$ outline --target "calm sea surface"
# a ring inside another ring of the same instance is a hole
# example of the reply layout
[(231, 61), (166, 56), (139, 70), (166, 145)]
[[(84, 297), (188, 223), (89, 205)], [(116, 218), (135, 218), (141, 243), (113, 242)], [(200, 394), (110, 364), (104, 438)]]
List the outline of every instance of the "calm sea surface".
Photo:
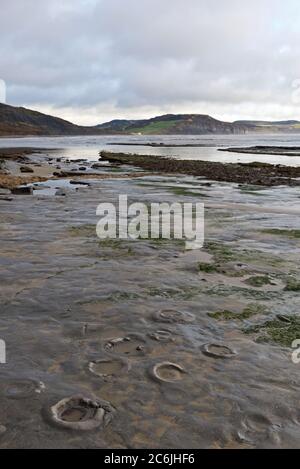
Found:
[[(76, 159), (84, 158), (93, 160), (98, 159), (98, 153), (102, 150), (143, 154), (160, 155), (177, 158), (225, 162), (251, 162), (256, 161), (294, 166), (300, 166), (300, 157), (265, 155), (251, 155), (236, 153), (219, 152), (218, 148), (251, 146), (256, 145), (283, 146), (300, 146), (300, 135), (282, 134), (274, 135), (252, 135), (220, 136), (216, 135), (200, 136), (93, 136), (67, 137), (41, 137), (19, 138), (0, 138), (0, 147), (34, 147), (57, 148), (60, 156)], [(125, 143), (161, 143), (174, 145), (187, 144), (196, 144), (200, 147), (177, 148), (179, 147), (157, 148), (145, 146), (131, 146), (121, 145)]]

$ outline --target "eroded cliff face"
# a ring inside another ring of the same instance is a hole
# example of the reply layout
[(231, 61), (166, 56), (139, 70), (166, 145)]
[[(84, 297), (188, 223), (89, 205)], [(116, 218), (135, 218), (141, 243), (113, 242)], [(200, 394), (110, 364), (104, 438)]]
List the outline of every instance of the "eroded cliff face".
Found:
[(0, 103), (0, 136), (11, 135), (72, 135), (81, 133), (82, 131), (80, 127), (73, 124), (62, 119), (43, 114), (41, 113), (23, 108), (15, 107), (3, 104)]
[(243, 134), (255, 129), (255, 125), (248, 125), (244, 124), (223, 122), (215, 119), (207, 115), (195, 114), (185, 114), (183, 115), (165, 115), (146, 120), (126, 121), (115, 120), (109, 123), (101, 124), (98, 128), (106, 131), (113, 130), (122, 133), (139, 133), (147, 135), (155, 134), (174, 135), (178, 134), (184, 135), (219, 134)]
[(174, 135), (243, 134), (255, 132), (263, 133), (290, 132), (300, 132), (300, 124), (296, 121), (292, 121), (289, 126), (285, 123), (264, 123), (260, 122), (255, 124), (253, 121), (240, 121), (232, 123), (220, 121), (207, 115), (193, 114), (165, 115), (143, 120), (114, 120), (110, 122), (91, 127), (79, 126), (65, 120), (20, 107), (15, 107), (0, 103), (0, 136), (29, 136), (33, 135), (42, 136), (57, 136), (90, 135), (114, 135), (131, 134), (154, 135)]

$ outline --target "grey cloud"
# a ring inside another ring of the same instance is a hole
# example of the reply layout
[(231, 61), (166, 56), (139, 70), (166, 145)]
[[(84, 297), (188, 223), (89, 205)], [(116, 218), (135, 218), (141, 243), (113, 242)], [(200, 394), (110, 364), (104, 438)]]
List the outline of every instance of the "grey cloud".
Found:
[[(36, 108), (51, 107), (62, 115), (65, 108), (74, 109), (74, 120), (80, 109), (90, 109), (94, 115), (98, 109), (114, 109), (116, 116), (141, 112), (146, 108), (161, 112), (176, 109), (179, 113), (190, 108), (194, 111), (198, 102), (198, 112), (220, 109), (228, 115), (233, 107), (235, 118), (240, 105), (241, 114), (256, 107), (258, 112), (275, 109), (277, 118), (281, 111), (283, 116), (295, 114), (298, 110), (292, 100), (292, 82), (300, 76), (299, 54), (300, 50), (300, 5), (298, 0), (254, 0), (250, 2), (210, 0), (63, 0), (13, 0), (1, 0), (0, 33), (0, 77), (6, 80), (8, 87), (8, 100), (11, 104), (32, 106)], [(106, 118), (104, 110), (100, 118)]]

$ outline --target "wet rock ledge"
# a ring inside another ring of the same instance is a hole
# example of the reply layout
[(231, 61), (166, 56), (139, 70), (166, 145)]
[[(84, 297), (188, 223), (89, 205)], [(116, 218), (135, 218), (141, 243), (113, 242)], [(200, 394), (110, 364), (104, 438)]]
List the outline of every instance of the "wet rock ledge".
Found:
[(296, 186), (300, 185), (300, 180), (296, 180), (300, 177), (300, 167), (291, 167), (257, 162), (251, 163), (223, 163), (207, 161), (181, 160), (157, 156), (117, 153), (102, 151), (100, 154), (101, 158), (112, 163), (131, 165), (156, 172), (167, 173), (177, 173), (186, 174), (203, 177), (217, 181), (223, 181), (237, 183), (243, 183), (267, 186), (274, 186), (285, 185)]
[(237, 153), (250, 154), (269, 155), (292, 156), (300, 156), (300, 147), (290, 146), (286, 147), (286, 146), (254, 146), (250, 147), (240, 147), (220, 148), (219, 151), (226, 152)]

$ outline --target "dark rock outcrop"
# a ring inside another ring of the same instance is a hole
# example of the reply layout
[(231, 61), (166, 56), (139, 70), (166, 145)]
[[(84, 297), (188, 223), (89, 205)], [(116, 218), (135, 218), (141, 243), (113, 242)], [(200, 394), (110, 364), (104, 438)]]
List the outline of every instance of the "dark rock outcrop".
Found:
[(198, 176), (217, 181), (224, 181), (236, 183), (261, 185), (265, 186), (286, 185), (299, 186), (300, 171), (300, 167), (293, 167), (256, 162), (252, 163), (224, 163), (196, 160), (178, 160), (156, 156), (118, 153), (104, 152), (99, 153), (103, 158), (111, 163), (118, 163), (143, 168), (144, 170), (165, 173), (190, 174), (188, 175)]
[(17, 195), (32, 195), (33, 193), (33, 188), (30, 186), (23, 186), (25, 187), (20, 187), (14, 188), (11, 190), (12, 194)]
[(28, 166), (21, 166), (20, 168), (20, 172), (23, 173), (33, 173), (34, 171), (33, 169)]

